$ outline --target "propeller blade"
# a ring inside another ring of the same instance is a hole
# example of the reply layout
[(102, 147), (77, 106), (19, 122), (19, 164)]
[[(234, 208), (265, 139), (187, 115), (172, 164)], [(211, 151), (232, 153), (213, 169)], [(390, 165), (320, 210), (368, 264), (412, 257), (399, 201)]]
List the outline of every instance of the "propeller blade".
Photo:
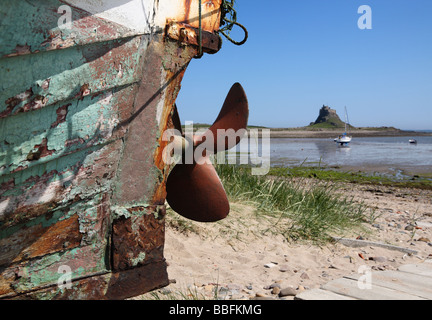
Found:
[[(206, 137), (209, 133), (213, 138), (214, 146), (207, 146), (208, 149), (216, 151), (224, 151), (218, 149), (218, 144), (218, 140), (224, 138), (226, 141), (219, 141), (219, 142), (225, 149), (223, 150), (228, 150), (238, 144), (244, 134), (238, 131), (242, 129), (246, 130), (249, 112), (248, 101), (244, 89), (239, 83), (235, 83), (231, 88), (225, 100), (221, 110), (216, 120), (203, 136), (194, 136), (194, 145), (195, 147), (206, 141)], [(224, 135), (222, 136), (218, 135), (218, 130), (224, 130)]]
[(215, 222), (225, 218), (228, 214), (230, 210), (229, 202), (222, 184), (218, 175), (215, 169), (211, 163), (195, 164), (177, 164), (173, 169), (168, 178), (166, 187), (167, 193), (167, 200), (172, 209), (186, 218), (200, 222)]
[[(220, 179), (214, 167), (211, 163), (206, 152), (204, 154), (200, 160), (195, 159), (192, 164), (179, 163), (175, 165), (168, 177), (166, 186), (167, 196), (167, 201), (173, 210), (186, 218), (200, 222), (214, 222), (225, 218), (228, 214), (230, 210), (229, 202), (227, 196)], [(239, 83), (235, 83), (230, 90), (227, 96), (220, 112), (216, 120), (203, 136), (193, 136), (193, 143), (190, 147), (195, 151), (197, 147), (205, 142), (210, 135), (213, 139), (208, 140), (212, 145), (203, 145), (207, 151), (223, 151), (218, 149), (218, 141), (227, 150), (237, 145), (242, 137), (243, 133), (239, 134), (240, 129), (246, 129), (249, 114), (247, 97), (242, 87)], [(181, 125), (176, 106), (172, 118), (174, 127), (181, 132)], [(219, 129), (224, 129), (223, 136), (218, 137), (218, 132)], [(188, 153), (186, 140), (184, 151)], [(175, 143), (180, 144), (180, 139)], [(206, 160), (202, 165), (202, 160)]]

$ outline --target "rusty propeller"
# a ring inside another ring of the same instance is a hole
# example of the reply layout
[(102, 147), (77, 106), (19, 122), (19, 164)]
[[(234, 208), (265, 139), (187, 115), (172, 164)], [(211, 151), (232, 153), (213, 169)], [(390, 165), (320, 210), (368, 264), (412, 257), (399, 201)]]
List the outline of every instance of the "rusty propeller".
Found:
[[(186, 218), (200, 222), (214, 222), (223, 219), (229, 214), (230, 208), (226, 193), (219, 177), (214, 167), (209, 160), (208, 150), (211, 154), (214, 150), (223, 151), (218, 149), (218, 139), (220, 147), (222, 144), (225, 151), (235, 146), (240, 140), (242, 136), (236, 135), (234, 139), (226, 139), (226, 135), (221, 136), (221, 130), (229, 130), (230, 134), (241, 129), (246, 129), (249, 111), (247, 97), (242, 87), (239, 83), (235, 83), (230, 90), (226, 98), (222, 108), (217, 118), (210, 128), (201, 136), (193, 136), (193, 142), (189, 146), (195, 150), (198, 146), (202, 147), (204, 142), (209, 142), (205, 147), (204, 155), (200, 155), (200, 159), (193, 159), (193, 162), (189, 164), (182, 162), (175, 165), (167, 179), (166, 192), (167, 190), (167, 200), (172, 209)], [(176, 129), (182, 132), (180, 121), (176, 107), (173, 116), (173, 122)], [(214, 145), (210, 145), (212, 141)], [(209, 137), (213, 138), (211, 141)]]

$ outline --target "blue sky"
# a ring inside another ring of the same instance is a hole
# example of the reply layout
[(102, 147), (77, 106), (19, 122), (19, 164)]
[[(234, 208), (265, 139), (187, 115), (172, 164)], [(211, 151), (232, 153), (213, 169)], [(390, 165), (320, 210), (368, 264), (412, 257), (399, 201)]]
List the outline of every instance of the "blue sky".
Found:
[[(221, 51), (214, 55), (206, 55), (201, 59), (192, 61), (186, 72), (177, 102), (182, 122), (211, 123), (216, 119), (227, 93), (234, 82), (241, 82), (247, 94), (250, 108), (249, 124), (273, 127), (295, 127), (307, 125), (315, 120), (323, 104), (331, 106), (342, 117), (346, 105), (351, 124), (355, 126), (393, 126), (403, 129), (432, 129), (432, 0), (426, 0), (277, 0), (273, 1), (237, 0), (236, 7), (239, 22), (246, 26), (249, 32), (249, 40), (242, 46), (236, 46), (224, 39)], [(357, 22), (362, 15), (357, 12), (360, 5), (369, 5), (372, 10), (372, 30), (359, 30)], [(239, 40), (243, 34), (235, 31), (231, 35)]]

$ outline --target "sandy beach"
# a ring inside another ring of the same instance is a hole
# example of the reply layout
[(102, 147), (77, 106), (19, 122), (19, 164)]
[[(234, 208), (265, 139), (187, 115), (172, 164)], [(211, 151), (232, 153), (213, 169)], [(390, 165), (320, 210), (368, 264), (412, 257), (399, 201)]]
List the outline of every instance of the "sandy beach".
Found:
[[(251, 205), (240, 203), (231, 203), (232, 210), (228, 218), (220, 222), (212, 224), (194, 223), (194, 231), (179, 232), (178, 228), (170, 226), (170, 217), (167, 218), (165, 256), (168, 263), (168, 272), (171, 283), (168, 287), (155, 291), (160, 299), (230, 299), (234, 300), (271, 299), (293, 300), (300, 291), (316, 288), (334, 279), (364, 270), (396, 270), (401, 264), (419, 263), (432, 258), (432, 191), (415, 189), (351, 184), (340, 184), (340, 191), (359, 202), (363, 202), (370, 209), (370, 220), (364, 223), (364, 229), (347, 234), (334, 236), (349, 239), (359, 239), (369, 245), (354, 248), (340, 243), (335, 243), (318, 246), (311, 243), (287, 241), (283, 236), (264, 231), (277, 221), (270, 219), (257, 218)], [(153, 299), (147, 294), (136, 299)]]

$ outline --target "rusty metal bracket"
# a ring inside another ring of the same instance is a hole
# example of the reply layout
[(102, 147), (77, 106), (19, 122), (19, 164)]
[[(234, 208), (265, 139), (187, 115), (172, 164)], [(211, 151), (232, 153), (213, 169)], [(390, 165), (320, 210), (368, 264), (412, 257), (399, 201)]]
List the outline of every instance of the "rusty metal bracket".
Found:
[[(184, 45), (191, 45), (195, 46), (199, 48), (200, 45), (199, 40), (199, 29), (186, 24), (173, 21), (168, 21), (166, 28), (166, 36), (174, 40), (178, 41)], [(209, 32), (202, 29), (202, 48), (205, 53), (213, 54), (219, 51), (222, 43), (219, 34)]]

